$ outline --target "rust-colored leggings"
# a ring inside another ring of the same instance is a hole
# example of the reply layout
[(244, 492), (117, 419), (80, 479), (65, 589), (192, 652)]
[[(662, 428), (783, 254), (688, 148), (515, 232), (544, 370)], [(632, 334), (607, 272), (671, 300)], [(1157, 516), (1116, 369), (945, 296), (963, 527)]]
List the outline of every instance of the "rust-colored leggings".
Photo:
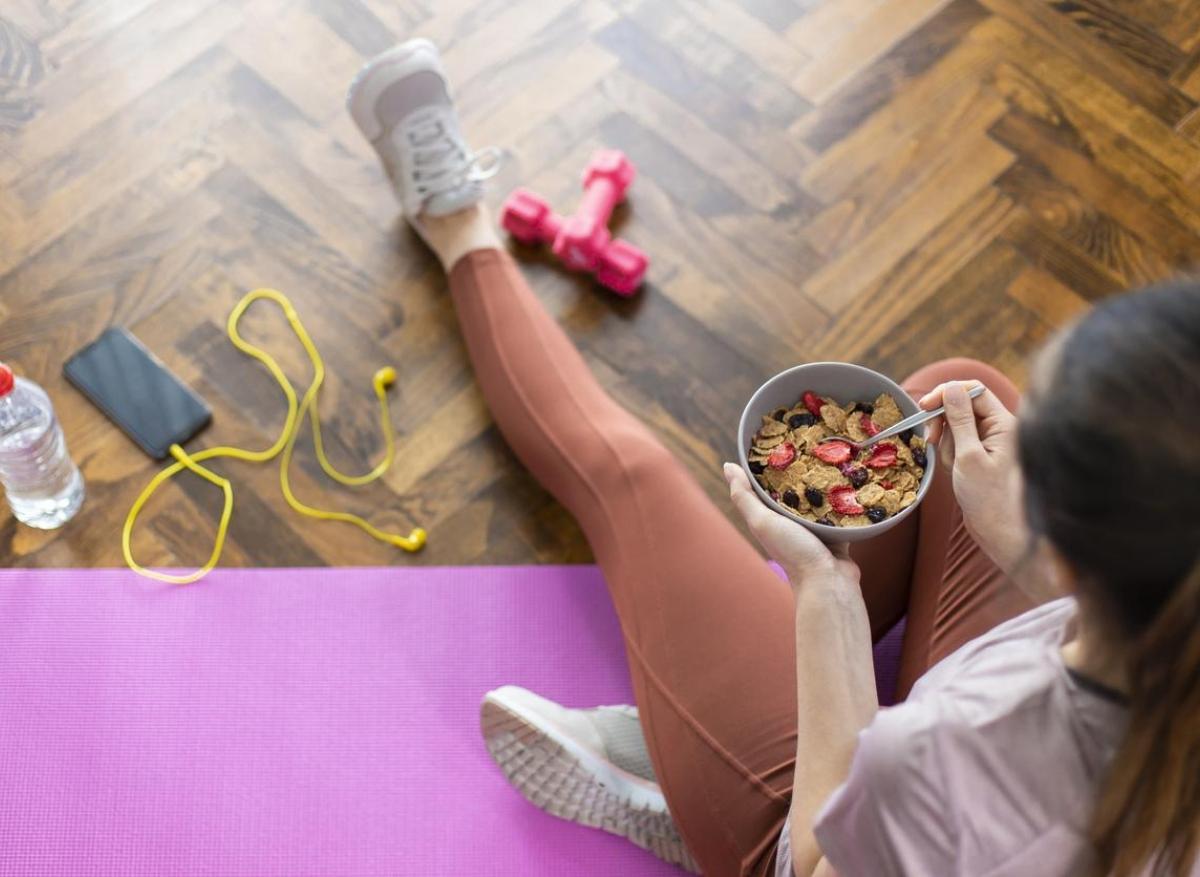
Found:
[[(565, 334), (542, 308), (509, 256), (500, 250), (478, 250), (461, 259), (450, 272), (450, 287), (477, 378), (495, 419), (512, 448), (529, 470), (577, 518), (603, 571), (623, 631), (636, 699), (654, 767), (683, 838), (707, 875), (765, 874), (789, 806), (796, 746), (796, 675), (791, 591), (643, 423), (608, 397)], [(880, 634), (908, 612), (901, 673), (902, 694), (929, 665), (967, 640), (1028, 607), (966, 535), (945, 473), (940, 473), (916, 516), (854, 552), (863, 570), (863, 588), (874, 629)], [(1018, 401), (1014, 386), (999, 372), (970, 360), (951, 360), (925, 368), (904, 383), (909, 393), (921, 393), (950, 378), (980, 378), (1011, 408)]]

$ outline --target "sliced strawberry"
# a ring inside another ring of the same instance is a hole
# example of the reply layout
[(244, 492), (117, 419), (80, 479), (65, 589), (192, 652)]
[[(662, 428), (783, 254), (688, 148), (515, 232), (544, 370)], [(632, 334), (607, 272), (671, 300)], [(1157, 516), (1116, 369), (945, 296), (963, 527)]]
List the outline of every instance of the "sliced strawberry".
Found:
[(824, 403), (822, 399), (811, 391), (805, 391), (802, 397), (803, 403), (809, 412), (815, 417), (820, 418), (821, 414), (820, 412), (821, 408)]
[(869, 437), (877, 435), (880, 430), (873, 422), (869, 414), (861, 413), (860, 422), (863, 429)]
[(859, 515), (865, 512), (864, 507), (858, 502), (854, 488), (846, 485), (830, 488), (827, 495), (831, 506), (834, 511), (843, 515)]
[(889, 480), (884, 479), (879, 482), (881, 487), (886, 490), (890, 490), (894, 489), (894, 484)]
[(848, 462), (854, 453), (851, 446), (845, 442), (834, 440), (820, 443), (811, 449), (811, 454), (824, 462), (834, 465), (838, 465)]
[(897, 460), (897, 450), (894, 444), (883, 442), (872, 446), (870, 457), (864, 463), (866, 467), (877, 469), (887, 468), (896, 464)]
[(780, 470), (786, 469), (794, 460), (796, 455), (796, 450), (794, 445), (790, 442), (784, 442), (772, 449), (769, 455), (767, 463), (772, 468)]

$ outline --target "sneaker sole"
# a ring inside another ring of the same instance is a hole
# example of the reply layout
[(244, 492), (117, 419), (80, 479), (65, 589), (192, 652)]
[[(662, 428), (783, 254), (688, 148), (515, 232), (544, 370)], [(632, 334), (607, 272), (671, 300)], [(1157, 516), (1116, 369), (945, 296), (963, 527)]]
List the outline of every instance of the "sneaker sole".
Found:
[(685, 847), (660, 792), (552, 731), (539, 725), (501, 691), (487, 694), (481, 707), (481, 727), (488, 751), (508, 780), (530, 803), (557, 817), (623, 837), (661, 859), (699, 874), (698, 866)]

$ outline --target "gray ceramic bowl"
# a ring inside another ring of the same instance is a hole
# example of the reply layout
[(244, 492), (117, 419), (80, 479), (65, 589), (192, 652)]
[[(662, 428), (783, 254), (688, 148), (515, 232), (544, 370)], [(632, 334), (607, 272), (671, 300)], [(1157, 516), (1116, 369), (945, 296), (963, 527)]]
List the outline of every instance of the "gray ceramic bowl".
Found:
[[(927, 493), (936, 468), (935, 449), (931, 444), (927, 450), (928, 463), (914, 503), (882, 522), (862, 527), (837, 527), (815, 523), (792, 513), (789, 508), (770, 498), (750, 472), (747, 454), (753, 436), (762, 424), (762, 417), (780, 408), (794, 406), (805, 391), (809, 390), (844, 404), (852, 400), (871, 401), (881, 393), (891, 393), (906, 418), (919, 410), (915, 402), (892, 380), (870, 369), (856, 364), (836, 362), (818, 362), (795, 366), (772, 377), (757, 390), (745, 407), (738, 428), (738, 458), (758, 497), (773, 510), (794, 520), (815, 533), (825, 542), (857, 542), (875, 537), (897, 525), (915, 510)], [(925, 435), (925, 424), (915, 429), (917, 435)]]

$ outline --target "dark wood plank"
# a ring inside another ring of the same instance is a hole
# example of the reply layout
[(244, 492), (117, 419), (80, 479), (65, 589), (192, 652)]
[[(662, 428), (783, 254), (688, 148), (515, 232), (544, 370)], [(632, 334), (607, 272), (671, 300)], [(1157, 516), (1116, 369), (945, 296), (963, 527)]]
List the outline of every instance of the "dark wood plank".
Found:
[[(1146, 108), (1172, 126), (1195, 107), (1196, 103), (1157, 75), (1148, 75), (1142, 64), (1131, 59), (1125, 49), (1114, 48), (1113, 42), (1118, 38), (1107, 29), (1108, 40), (1101, 39), (1043, 0), (980, 0), (986, 7), (1024, 29), (1046, 44), (1047, 50), (1058, 53), (1074, 61), (1134, 102)], [(1127, 30), (1144, 33), (1129, 26)], [(1096, 23), (1095, 18), (1088, 18), (1088, 22)]]
[[(1087, 151), (1087, 141), (1059, 117), (1060, 124), (1056, 126), (1019, 111), (1007, 113), (992, 129), (992, 135), (1022, 157), (1022, 163), (1010, 172), (1009, 180), (1022, 179), (1018, 184), (1033, 198), (1038, 197), (1038, 186), (1067, 188), (1084, 206), (1099, 208), (1139, 236), (1144, 245), (1160, 253), (1179, 266), (1191, 265), (1200, 255), (1195, 236), (1188, 227), (1135, 187), (1113, 176), (1095, 163)], [(1036, 168), (1041, 172), (1034, 177), (1029, 174), (1029, 168)]]
[(1101, 0), (1056, 0), (1052, 4), (1055, 10), (1136, 64), (1145, 68), (1159, 78), (1167, 78), (1183, 59), (1184, 53), (1152, 29), (1125, 15)]
[(1042, 269), (1087, 298), (1096, 299), (1117, 293), (1125, 287), (1123, 279), (1110, 269), (1091, 258), (1087, 252), (1062, 237), (1043, 220), (1026, 211), (1019, 214), (1015, 221), (1006, 227), (1002, 238), (1015, 246), (1030, 263)]
[(1170, 261), (1160, 253), (1152, 240), (1148, 241), (1132, 232), (1118, 221), (1042, 171), (1016, 164), (996, 181), (997, 188), (1023, 204), (1057, 235), (1118, 276), (1128, 286), (1141, 285), (1170, 274), (1173, 270)]

